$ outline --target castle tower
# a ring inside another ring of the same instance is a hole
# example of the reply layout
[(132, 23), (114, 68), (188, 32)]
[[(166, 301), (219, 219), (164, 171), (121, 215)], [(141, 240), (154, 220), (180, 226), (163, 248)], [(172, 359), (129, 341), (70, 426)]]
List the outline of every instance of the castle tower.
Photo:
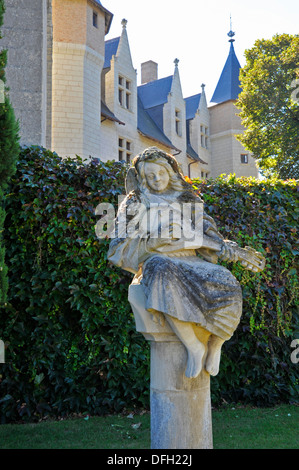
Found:
[(99, 0), (53, 0), (53, 69), (52, 108), (52, 149), (62, 156), (73, 156), (77, 154), (84, 158), (100, 156), (101, 118), (101, 74), (104, 62), (105, 36), (109, 30), (112, 18), (112, 14), (104, 8)]
[(217, 85), (211, 100), (215, 105), (209, 107), (210, 117), (210, 137), (212, 160), (212, 177), (216, 177), (221, 174), (235, 173), (237, 177), (246, 176), (252, 176), (257, 177), (258, 173), (254, 158), (251, 155), (235, 137), (244, 131), (235, 103), (241, 90), (240, 86), (239, 75), (241, 66), (235, 53), (233, 42), (235, 34), (231, 29), (228, 34), (229, 38), (230, 47), (228, 56)]

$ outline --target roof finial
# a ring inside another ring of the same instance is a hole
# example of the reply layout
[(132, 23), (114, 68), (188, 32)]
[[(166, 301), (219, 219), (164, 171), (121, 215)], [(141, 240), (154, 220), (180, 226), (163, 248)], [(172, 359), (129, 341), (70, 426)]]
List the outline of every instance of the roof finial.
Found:
[(176, 58), (174, 61), (175, 67), (178, 67), (179, 59)]
[(235, 32), (232, 31), (232, 25), (231, 14), (230, 16), (230, 30), (228, 34), (226, 34), (230, 37), (229, 42), (233, 43), (236, 40), (232, 38), (235, 36)]
[(126, 26), (128, 21), (126, 19), (122, 19), (121, 23), (123, 27), (123, 29), (126, 29)]

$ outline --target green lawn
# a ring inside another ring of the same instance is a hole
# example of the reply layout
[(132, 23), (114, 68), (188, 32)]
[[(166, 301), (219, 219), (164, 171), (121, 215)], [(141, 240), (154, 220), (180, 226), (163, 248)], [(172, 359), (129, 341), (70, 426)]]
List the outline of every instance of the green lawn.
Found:
[[(132, 418), (129, 412), (127, 416), (117, 415), (113, 416), (69, 419), (61, 421), (46, 421), (36, 424), (30, 424), (0, 425), (0, 449), (150, 449), (150, 413), (135, 414)], [(294, 405), (283, 405), (267, 409), (232, 406), (219, 410), (213, 410), (213, 425), (214, 449), (299, 449), (298, 435), (299, 407)]]

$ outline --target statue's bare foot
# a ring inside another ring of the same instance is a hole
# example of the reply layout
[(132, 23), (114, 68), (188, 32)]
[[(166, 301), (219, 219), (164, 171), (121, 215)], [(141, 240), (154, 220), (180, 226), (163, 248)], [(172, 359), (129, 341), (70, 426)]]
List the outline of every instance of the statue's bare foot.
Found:
[(190, 345), (186, 346), (188, 355), (187, 365), (185, 373), (186, 377), (190, 378), (194, 378), (198, 376), (202, 369), (202, 361), (205, 351), (205, 347), (198, 339), (197, 341)]
[(196, 336), (191, 322), (185, 322), (177, 319), (167, 314), (165, 314), (166, 319), (170, 326), (174, 332), (178, 337), (186, 348), (188, 356), (186, 369), (185, 373), (186, 377), (190, 378), (194, 378), (198, 376), (201, 371), (202, 367), (202, 360), (206, 349), (203, 343)]
[(208, 344), (208, 352), (205, 367), (206, 370), (210, 375), (215, 376), (218, 374), (219, 370), (221, 355), (221, 348), (224, 342), (223, 340), (216, 336), (212, 335)]
[(151, 312), (153, 322), (159, 324), (163, 327), (165, 326), (165, 319), (164, 315), (160, 312), (156, 310), (152, 309), (148, 310)]

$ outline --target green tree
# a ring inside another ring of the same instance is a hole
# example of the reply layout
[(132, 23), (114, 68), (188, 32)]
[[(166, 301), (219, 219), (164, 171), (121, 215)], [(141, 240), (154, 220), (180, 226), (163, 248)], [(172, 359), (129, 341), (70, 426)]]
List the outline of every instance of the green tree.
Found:
[(238, 137), (244, 146), (254, 154), (259, 166), (266, 174), (273, 173), (282, 179), (299, 177), (299, 43), (299, 35), (280, 34), (275, 36), (270, 40), (257, 40), (252, 48), (245, 51), (246, 64), (240, 73), (242, 91), (239, 96), (237, 103), (245, 130), (244, 134)]
[[(2, 235), (4, 225), (5, 213), (3, 206), (6, 186), (9, 179), (16, 171), (16, 163), (19, 153), (19, 149), (18, 124), (15, 118), (14, 112), (8, 96), (8, 90), (5, 86), (5, 68), (7, 61), (7, 52), (4, 50), (0, 52), (0, 304), (5, 302), (8, 288), (7, 269), (5, 262), (5, 250)], [(2, 27), (5, 8), (4, 0), (0, 0), (0, 28)], [(0, 39), (3, 38), (0, 31)]]

